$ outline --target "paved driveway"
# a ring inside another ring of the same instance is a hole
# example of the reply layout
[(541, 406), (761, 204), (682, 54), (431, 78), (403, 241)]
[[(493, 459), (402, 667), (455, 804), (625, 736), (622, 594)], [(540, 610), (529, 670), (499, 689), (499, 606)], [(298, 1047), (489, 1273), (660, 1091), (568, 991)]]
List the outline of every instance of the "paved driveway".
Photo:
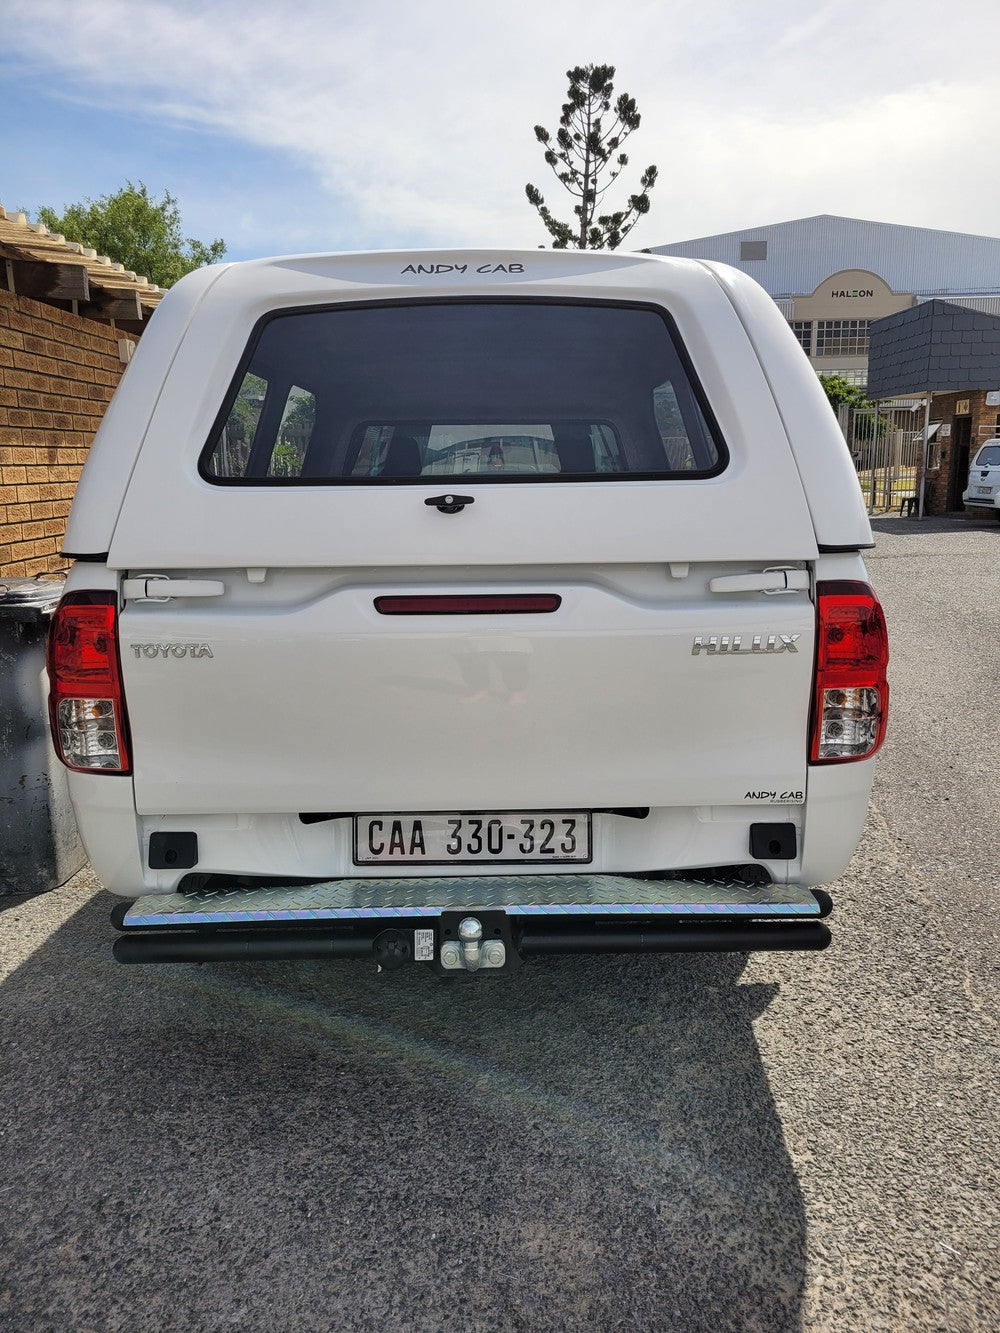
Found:
[(109, 900), (86, 875), (35, 901), (0, 900), (0, 1327), (6, 1329), (607, 1329), (990, 1329), (1000, 1327), (997, 1184), (1000, 1138), (997, 1042), (1000, 525), (953, 520), (880, 520), (871, 571), (892, 625), (894, 714), (865, 840), (836, 891), (834, 947), (820, 955), (542, 959), (507, 977), (440, 983), (419, 969), (381, 977), (363, 963), (117, 967), (110, 960)]

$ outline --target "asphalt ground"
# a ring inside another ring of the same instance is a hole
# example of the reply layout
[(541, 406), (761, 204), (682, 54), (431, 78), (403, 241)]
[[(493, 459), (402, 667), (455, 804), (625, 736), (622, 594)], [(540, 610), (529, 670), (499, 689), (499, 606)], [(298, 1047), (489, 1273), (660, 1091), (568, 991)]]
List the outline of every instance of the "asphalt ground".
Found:
[(111, 961), (110, 899), (86, 872), (49, 895), (0, 899), (0, 1320), (3, 1330), (364, 1329), (990, 1330), (1000, 1327), (997, 921), (1000, 699), (1000, 523), (880, 519), (870, 570), (891, 622), (893, 717), (862, 845), (835, 893), (834, 945), (824, 954), (540, 959), (514, 974), (443, 985), (419, 967), (380, 977), (367, 963), (120, 967)]

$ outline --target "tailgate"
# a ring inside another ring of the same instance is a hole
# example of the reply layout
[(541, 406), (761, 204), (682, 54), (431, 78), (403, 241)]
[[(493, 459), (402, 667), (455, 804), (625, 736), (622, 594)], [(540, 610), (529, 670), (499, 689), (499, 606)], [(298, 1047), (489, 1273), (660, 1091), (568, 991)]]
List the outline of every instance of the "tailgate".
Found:
[[(326, 572), (270, 575), (265, 586), (248, 583), (245, 572), (208, 571), (227, 590), (208, 607), (188, 601), (126, 603), (120, 622), (125, 690), (133, 735), (136, 803), (142, 813), (547, 808), (743, 803), (749, 791), (803, 792), (813, 650), (813, 608), (806, 590), (782, 594), (711, 592), (710, 584), (747, 569), (721, 565), (693, 567), (674, 578), (666, 567), (633, 567), (545, 577), (538, 570), (514, 582), (493, 578), (426, 580), (405, 571), (367, 581)], [(385, 597), (463, 597), (547, 595), (560, 599), (553, 612), (381, 614), (375, 604)]]

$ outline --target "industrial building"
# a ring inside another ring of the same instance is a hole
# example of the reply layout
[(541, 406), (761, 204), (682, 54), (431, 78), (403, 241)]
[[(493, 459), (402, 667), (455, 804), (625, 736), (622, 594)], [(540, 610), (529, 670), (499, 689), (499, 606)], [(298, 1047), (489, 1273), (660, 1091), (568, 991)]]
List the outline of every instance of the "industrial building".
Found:
[(747, 273), (765, 288), (782, 311), (818, 373), (838, 375), (862, 388), (867, 385), (870, 323), (933, 299), (1000, 316), (1000, 239), (827, 215), (811, 217), (652, 247), (652, 253), (722, 261)]
[(841, 424), (859, 471), (859, 479), (872, 512), (907, 507), (937, 513), (960, 511), (971, 453), (986, 439), (1000, 436), (1000, 238), (823, 215), (652, 247), (652, 253), (725, 262), (752, 276), (773, 298), (819, 374), (840, 376), (878, 401), (877, 409), (840, 410)]

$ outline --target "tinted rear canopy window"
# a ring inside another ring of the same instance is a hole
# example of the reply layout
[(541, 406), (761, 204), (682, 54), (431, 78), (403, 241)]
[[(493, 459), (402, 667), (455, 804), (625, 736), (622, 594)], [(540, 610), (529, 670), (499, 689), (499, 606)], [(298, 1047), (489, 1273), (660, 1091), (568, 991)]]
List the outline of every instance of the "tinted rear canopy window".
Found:
[(724, 448), (666, 317), (648, 308), (597, 304), (463, 302), (330, 308), (272, 316), (262, 325), (203, 455), (201, 469), (208, 480), (229, 484), (394, 483), (465, 478), (486, 481), (578, 480), (647, 477), (693, 477), (718, 472), (725, 461)]

